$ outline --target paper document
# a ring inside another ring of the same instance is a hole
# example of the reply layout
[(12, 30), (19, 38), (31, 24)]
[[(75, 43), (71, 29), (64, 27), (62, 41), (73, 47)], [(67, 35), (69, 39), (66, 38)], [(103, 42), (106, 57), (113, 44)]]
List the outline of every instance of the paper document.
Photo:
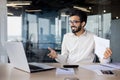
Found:
[(97, 70), (116, 70), (112, 67), (106, 66), (99, 64), (94, 64), (96, 65), (91, 65), (79, 66), (81, 67), (92, 71)]
[(107, 50), (105, 49), (110, 47), (110, 40), (102, 38), (95, 36), (94, 35), (95, 45), (95, 52), (98, 56), (99, 55), (100, 58), (103, 59), (105, 50)]
[(92, 71), (98, 74), (99, 75), (103, 75), (101, 72), (101, 70), (115, 70), (115, 68), (107, 66), (106, 66), (99, 64), (95, 64), (93, 65), (84, 65), (79, 67), (81, 67)]
[(64, 74), (62, 75), (67, 74), (75, 74), (74, 69), (72, 68), (57, 68), (56, 71), (57, 76), (59, 74)]
[(112, 63), (102, 64), (102, 65), (114, 68), (115, 69), (120, 69), (120, 62), (114, 62), (116, 63)]

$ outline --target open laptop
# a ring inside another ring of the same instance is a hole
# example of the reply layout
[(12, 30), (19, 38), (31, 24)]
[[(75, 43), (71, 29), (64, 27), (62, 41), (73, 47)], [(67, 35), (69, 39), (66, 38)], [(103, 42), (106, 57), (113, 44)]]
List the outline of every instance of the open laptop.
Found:
[(47, 65), (43, 63), (35, 63), (37, 62), (28, 63), (24, 49), (23, 44), (20, 42), (6, 42), (5, 45), (6, 50), (9, 58), (10, 62), (14, 67), (27, 72), (35, 72), (47, 70), (54, 69), (55, 67)]

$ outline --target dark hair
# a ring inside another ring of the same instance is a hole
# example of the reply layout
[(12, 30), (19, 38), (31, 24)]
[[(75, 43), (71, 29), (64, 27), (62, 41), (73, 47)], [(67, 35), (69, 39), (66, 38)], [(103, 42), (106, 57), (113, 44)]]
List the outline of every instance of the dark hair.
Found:
[(68, 10), (67, 14), (71, 15), (69, 16), (72, 17), (70, 16), (75, 16), (75, 15), (80, 17), (80, 21), (83, 22), (84, 20), (86, 24), (87, 20), (87, 14), (83, 11), (73, 8), (72, 8)]

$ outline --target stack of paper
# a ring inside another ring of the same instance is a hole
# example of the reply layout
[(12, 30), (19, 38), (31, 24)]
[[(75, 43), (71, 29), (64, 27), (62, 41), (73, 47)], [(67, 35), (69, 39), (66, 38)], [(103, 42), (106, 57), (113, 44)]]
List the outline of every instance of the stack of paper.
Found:
[(56, 71), (57, 76), (59, 74), (71, 74), (69, 75), (74, 74), (75, 74), (74, 69), (72, 68), (57, 68)]

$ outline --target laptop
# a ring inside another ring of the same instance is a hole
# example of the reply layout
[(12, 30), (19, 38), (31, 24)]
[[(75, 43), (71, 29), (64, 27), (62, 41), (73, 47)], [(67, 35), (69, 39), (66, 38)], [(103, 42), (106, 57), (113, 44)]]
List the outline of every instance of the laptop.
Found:
[(6, 50), (11, 64), (16, 68), (30, 73), (35, 72), (48, 70), (55, 69), (55, 67), (42, 63), (33, 62), (29, 63), (28, 63), (26, 55), (24, 49), (22, 42), (6, 42), (5, 45)]

